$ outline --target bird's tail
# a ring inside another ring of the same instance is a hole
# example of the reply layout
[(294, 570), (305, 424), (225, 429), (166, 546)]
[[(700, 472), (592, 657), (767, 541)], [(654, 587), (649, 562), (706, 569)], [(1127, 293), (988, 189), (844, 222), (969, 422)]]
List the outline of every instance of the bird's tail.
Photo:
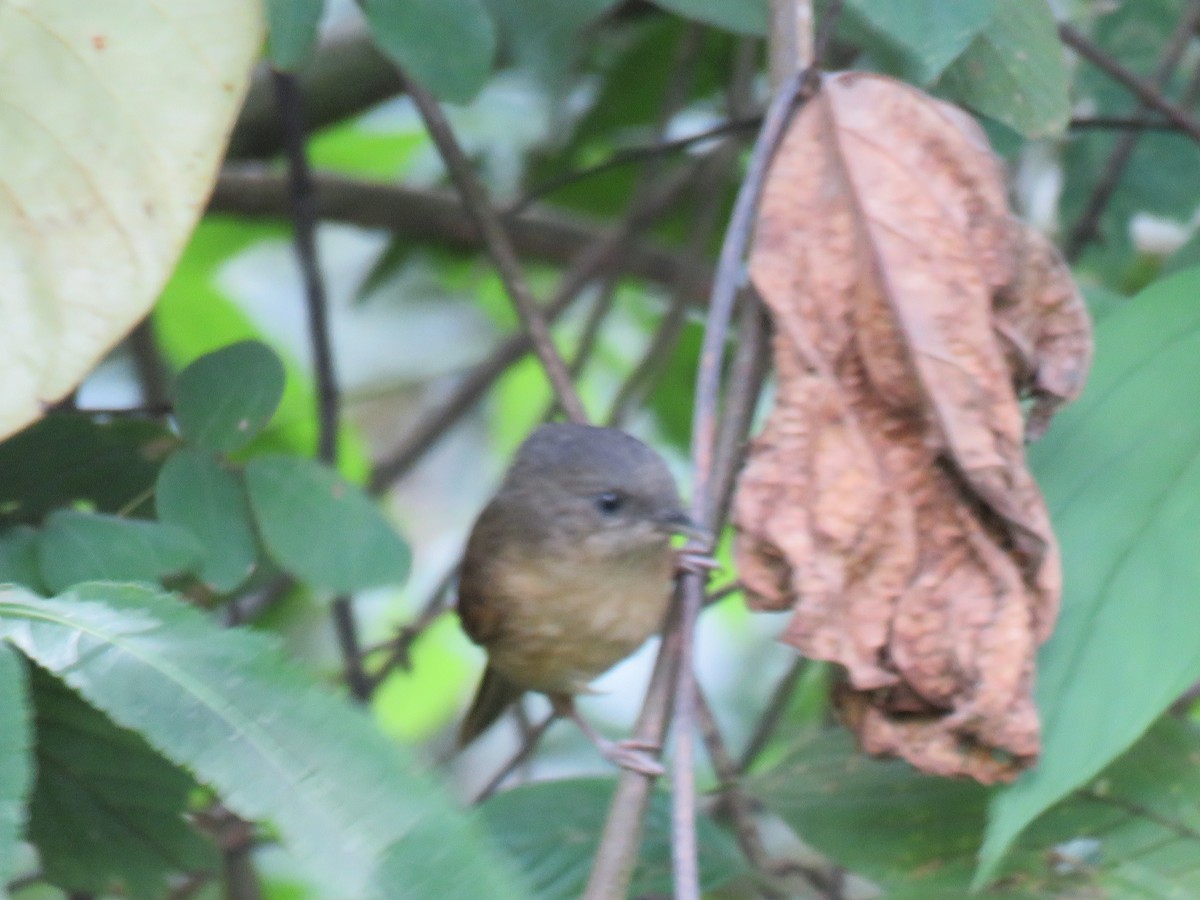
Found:
[(485, 671), (471, 707), (461, 725), (458, 736), (458, 745), (463, 748), (485, 731), (499, 718), (502, 713), (525, 692), (489, 666)]

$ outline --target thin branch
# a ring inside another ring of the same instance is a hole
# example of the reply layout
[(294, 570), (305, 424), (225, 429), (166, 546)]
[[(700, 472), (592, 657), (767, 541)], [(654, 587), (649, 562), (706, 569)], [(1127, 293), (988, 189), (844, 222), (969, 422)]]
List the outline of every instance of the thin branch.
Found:
[(336, 447), (339, 412), (338, 390), (334, 372), (329, 331), (326, 293), (318, 262), (315, 242), (316, 212), (313, 183), (305, 146), (305, 129), (303, 119), (303, 101), (293, 74), (274, 71), (274, 81), (288, 160), (289, 192), (296, 254), (303, 275), (309, 331), (317, 389), (318, 415), (318, 457), (324, 462), (336, 465)]
[(616, 151), (606, 159), (592, 166), (567, 172), (549, 179), (530, 189), (515, 203), (506, 210), (507, 215), (517, 214), (526, 210), (534, 203), (563, 188), (614, 169), (660, 157), (693, 147), (698, 144), (730, 135), (751, 132), (761, 125), (762, 115), (754, 115), (743, 118), (727, 120), (707, 129), (685, 137), (630, 147)]
[[(582, 900), (610, 900), (627, 895), (640, 841), (643, 821), (654, 779), (635, 771), (623, 770), (620, 775)], [(661, 746), (665, 740), (670, 716), (679, 640), (678, 617), (680, 606), (678, 588), (663, 630), (663, 638), (640, 714), (632, 738), (640, 744)]]
[(447, 170), (476, 226), (494, 263), (507, 292), (531, 338), (533, 348), (566, 414), (574, 422), (587, 422), (587, 416), (565, 364), (554, 343), (548, 327), (536, 304), (508, 235), (436, 100), (422, 87), (401, 71), (400, 76), (446, 166)]
[(173, 404), (165, 403), (151, 403), (146, 405), (134, 407), (114, 407), (110, 408), (96, 407), (77, 407), (71, 411), (76, 414), (99, 418), (124, 418), (133, 419), (169, 417), (173, 411)]
[(719, 781), (718, 791), (724, 811), (728, 813), (738, 845), (749, 864), (761, 877), (759, 888), (762, 896), (771, 900), (794, 896), (796, 892), (787, 882), (790, 875), (800, 876), (806, 889), (830, 900), (839, 898), (837, 879), (820, 870), (792, 861), (772, 858), (763, 841), (755, 815), (756, 801), (745, 793), (740, 783), (741, 772), (726, 745), (712, 711), (702, 692), (697, 689), (697, 720), (708, 755)]
[[(312, 174), (318, 218), (369, 229), (383, 229), (400, 238), (474, 252), (483, 248), (479, 233), (457, 194), (447, 190), (413, 187), (323, 172)], [(510, 238), (520, 256), (564, 267), (611, 233), (612, 224), (536, 207), (521, 214), (504, 218)], [(286, 177), (256, 164), (233, 164), (222, 168), (208, 205), (209, 212), (234, 214), (242, 217), (287, 218), (289, 207)], [(667, 286), (677, 283), (684, 261), (679, 253), (654, 241), (646, 239), (631, 244), (622, 254), (622, 272)], [(695, 299), (698, 303), (707, 299), (708, 278)]]
[(541, 722), (529, 729), (517, 751), (479, 792), (472, 800), (472, 805), (477, 805), (484, 802), (494, 794), (508, 777), (513, 772), (524, 762), (528, 759), (548, 729), (558, 717), (557, 713), (551, 712)]
[(150, 408), (169, 407), (170, 399), (167, 368), (155, 343), (149, 317), (140, 322), (129, 335), (127, 343), (133, 361), (144, 406)]
[(808, 661), (807, 657), (798, 657), (777, 683), (759, 720), (738, 761), (737, 770), (740, 773), (748, 772), (767, 745), (784, 716), (797, 686), (807, 669)]
[(1179, 105), (1171, 101), (1151, 82), (1128, 69), (1069, 24), (1060, 24), (1058, 29), (1061, 40), (1087, 61), (1125, 87), (1148, 107), (1156, 110), (1195, 141), (1200, 142), (1200, 121)]
[[(277, 71), (273, 75), (289, 166), (289, 187), (296, 253), (303, 274), (310, 341), (313, 351), (318, 407), (318, 458), (336, 468), (339, 422), (339, 399), (330, 338), (326, 294), (317, 256), (315, 236), (317, 216), (312, 179), (307, 157), (302, 98), (294, 75)], [(369, 697), (370, 682), (363, 669), (353, 607), (348, 596), (337, 596), (332, 603), (332, 614), (348, 686), (354, 696), (361, 701)]]
[(1075, 130), (1114, 130), (1155, 131), (1176, 132), (1180, 131), (1179, 127), (1173, 123), (1160, 118), (1108, 116), (1083, 116), (1073, 118), (1069, 121), (1068, 128)]
[(754, 415), (770, 366), (769, 338), (770, 322), (756, 291), (749, 285), (742, 293), (738, 329), (738, 340), (726, 391), (727, 412), (717, 439), (714, 467), (720, 475), (713, 491), (712, 521), (724, 523), (729, 513), (737, 473), (740, 469)]
[[(297, 74), (298, 85), (305, 98), (306, 120), (313, 131), (346, 120), (401, 92), (401, 84), (390, 61), (380, 53), (366, 27), (356, 24), (349, 27), (336, 27), (323, 34), (314, 55)], [(282, 152), (285, 146), (282, 120), (275, 100), (270, 67), (264, 63), (254, 73), (249, 91), (231, 137), (228, 155), (230, 159), (269, 158)]]
[[(381, 491), (404, 476), (436, 441), (468, 410), (481, 398), (500, 375), (531, 349), (531, 338), (524, 330), (502, 342), (485, 361), (472, 370), (444, 401), (421, 418), (409, 431), (403, 444), (386, 460), (375, 467), (371, 485), (372, 491)], [(638, 209), (634, 209), (622, 225), (584, 248), (560, 282), (555, 294), (543, 312), (546, 321), (553, 322), (565, 311), (597, 274), (621, 259), (637, 237), (674, 204), (690, 182), (693, 170), (689, 169), (670, 179)]]
[[(711, 530), (717, 525), (711, 518), (719, 475), (713, 470), (717, 445), (717, 410), (724, 352), (757, 204), (770, 160), (796, 104), (815, 84), (815, 71), (804, 69), (776, 94), (769, 109), (736, 203), (721, 251), (704, 335), (697, 381), (691, 455), (697, 472), (692, 501), (692, 518)], [(676, 900), (693, 900), (699, 896), (695, 819), (696, 811), (692, 736), (694, 716), (693, 645), (695, 627), (704, 596), (703, 577), (687, 572), (681, 579), (680, 649), (675, 690), (676, 731), (678, 735), (672, 771), (672, 838), (675, 893)]]
[(669, 306), (641, 359), (618, 390), (607, 419), (609, 425), (619, 426), (632, 406), (665, 368), (684, 325), (688, 308), (688, 299), (694, 292), (706, 251), (718, 227), (722, 198), (722, 187), (736, 158), (736, 145), (727, 143), (712, 153), (697, 180), (695, 194), (698, 205), (684, 254), (695, 261), (695, 265), (686, 268), (675, 290)]
[[(1087, 245), (1099, 236), (1099, 222), (1120, 182), (1122, 176), (1131, 159), (1142, 132), (1130, 129), (1118, 137), (1098, 180), (1065, 244), (1064, 254), (1069, 262), (1074, 262)], [(1200, 22), (1200, 2), (1193, 1), (1179, 19), (1153, 75), (1153, 84), (1157, 90), (1163, 91), (1169, 83)], [(1142, 100), (1134, 114), (1134, 118), (1143, 117), (1150, 107)]]
[(371, 676), (370, 691), (373, 692), (392, 670), (399, 668), (407, 671), (412, 669), (411, 649), (420, 636), (449, 610), (451, 589), (459, 575), (460, 567), (456, 564), (440, 579), (415, 618), (401, 627), (395, 638), (374, 647), (366, 648), (363, 652), (364, 659), (381, 650), (390, 650), (387, 659)]

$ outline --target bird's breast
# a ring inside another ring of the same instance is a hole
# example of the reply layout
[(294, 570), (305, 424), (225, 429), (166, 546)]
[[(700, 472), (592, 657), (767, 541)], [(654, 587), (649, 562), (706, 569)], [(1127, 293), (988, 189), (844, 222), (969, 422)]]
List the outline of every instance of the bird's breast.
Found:
[(490, 664), (518, 685), (535, 691), (576, 693), (586, 689), (587, 683), (638, 648), (662, 623), (669, 602), (674, 557), (666, 544), (619, 560), (583, 561), (554, 553), (502, 567), (488, 598), (500, 608), (500, 627), (488, 647)]

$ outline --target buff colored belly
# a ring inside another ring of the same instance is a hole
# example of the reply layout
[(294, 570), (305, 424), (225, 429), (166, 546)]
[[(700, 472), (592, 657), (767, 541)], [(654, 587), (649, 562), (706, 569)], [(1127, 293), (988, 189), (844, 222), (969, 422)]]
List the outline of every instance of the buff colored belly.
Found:
[(590, 681), (638, 648), (663, 622), (670, 596), (673, 557), (667, 549), (621, 566), (604, 565), (596, 571), (576, 565), (566, 572), (553, 559), (528, 568), (496, 587), (504, 599), (503, 628), (488, 648), (490, 665), (521, 687), (544, 692), (578, 693), (584, 691)]

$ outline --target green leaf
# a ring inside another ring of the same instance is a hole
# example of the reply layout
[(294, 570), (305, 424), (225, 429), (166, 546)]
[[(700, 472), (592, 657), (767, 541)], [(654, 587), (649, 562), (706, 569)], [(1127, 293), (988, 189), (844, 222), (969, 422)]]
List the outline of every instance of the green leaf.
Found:
[[(533, 881), (533, 897), (543, 900), (582, 896), (612, 797), (614, 782), (609, 778), (578, 778), (529, 784), (494, 796), (481, 809), (497, 843), (515, 860)], [(646, 819), (646, 831), (629, 894), (633, 897), (671, 893), (670, 801), (667, 795), (659, 791), (653, 795)], [(702, 889), (712, 890), (745, 872), (745, 864), (732, 838), (706, 817), (697, 822)]]
[[(1063, 842), (1078, 845), (1081, 839), (1091, 839), (1091, 850), (1081, 862), (1074, 867), (1071, 897), (1200, 897), (1200, 811), (1200, 771), (1195, 763), (1200, 755), (1200, 737), (1193, 726), (1166, 717), (1083, 792), (1051, 809), (1027, 834), (1021, 844), (1039, 852), (1029, 860), (1045, 863), (1048, 853), (1061, 857)], [(1029, 891), (1035, 897), (1051, 896), (1046, 892)]]
[(40, 537), (38, 548), (38, 562), (44, 583), (54, 593), (80, 582), (94, 580), (140, 581), (151, 582), (166, 576), (191, 570), (200, 561), (203, 551), (196, 539), (184, 529), (161, 523), (66, 510), (51, 514)]
[(139, 498), (148, 495), (161, 461), (178, 440), (161, 424), (141, 421), (117, 421), (99, 424), (81, 415), (54, 414), (0, 444), (0, 453), (0, 527), (18, 523), (38, 525), (53, 510), (81, 501), (100, 512), (117, 512), (136, 504)]
[(196, 538), (205, 550), (199, 576), (217, 592), (229, 592), (247, 579), (254, 570), (257, 560), (257, 546), (247, 497), (240, 478), (226, 469), (211, 455), (196, 449), (183, 449), (172, 456), (160, 471), (155, 493), (156, 511), (161, 522), (184, 528)]
[(363, 6), (373, 38), (382, 51), (438, 98), (464, 104), (473, 98), (491, 71), (496, 45), (495, 28), (482, 0), (364, 0)]
[(1055, 136), (1065, 131), (1069, 118), (1068, 75), (1054, 17), (1045, 0), (1004, 0), (1001, 10), (955, 62), (945, 72), (939, 83), (939, 88), (953, 99), (1010, 126), (1029, 138)]
[(266, 6), (268, 35), (267, 54), (275, 69), (292, 72), (306, 62), (316, 44), (318, 28), (324, 8), (324, 0), (267, 0)]
[(903, 49), (914, 58), (916, 79), (919, 84), (927, 84), (937, 78), (953, 60), (957, 58), (988, 25), (996, 8), (996, 0), (957, 0), (953, 4), (940, 0), (850, 0), (848, 5), (872, 28)]
[(253, 459), (246, 467), (245, 476), (254, 515), (267, 550), (281, 566), (305, 582), (340, 593), (383, 584), (402, 582), (409, 567), (409, 549), (382, 515), (374, 502), (359, 488), (313, 460), (283, 455), (270, 455)]
[(35, 590), (41, 589), (43, 585), (37, 554), (39, 536), (37, 531), (26, 526), (19, 526), (0, 535), (0, 583), (17, 584)]
[(556, 0), (552, 4), (540, 0), (484, 0), (503, 35), (505, 45), (510, 46), (516, 65), (540, 76), (551, 89), (563, 91), (570, 61), (581, 53), (585, 45), (580, 39), (581, 30), (616, 5), (617, 0)]
[[(748, 788), (786, 821), (803, 840), (838, 863), (879, 883), (889, 900), (966, 897), (985, 815), (988, 791), (976, 783), (921, 775), (903, 762), (870, 760), (856, 751), (849, 736), (839, 728), (798, 744), (770, 771), (750, 779)], [(1165, 719), (1089, 787), (1057, 805), (1026, 833), (1005, 865), (1004, 880), (987, 891), (989, 897), (1025, 898), (1072, 897), (1193, 896), (1200, 885), (1200, 829), (1200, 773), (1195, 764), (1200, 738), (1192, 727)]]
[(869, 760), (856, 751), (848, 734), (840, 728), (802, 742), (775, 766), (747, 782), (751, 792), (795, 829), (800, 837), (835, 861), (886, 886), (888, 898), (964, 896), (983, 823), (987, 791), (975, 782), (920, 775), (904, 762)]
[[(282, 658), (276, 643), (261, 634), (241, 629), (220, 629), (194, 609), (171, 596), (136, 585), (94, 584), (80, 586), (60, 598), (44, 600), (19, 589), (0, 590), (0, 634), (124, 727), (137, 731), (168, 759), (191, 770), (199, 780), (217, 790), (227, 806), (248, 820), (272, 820), (287, 848), (328, 896), (366, 898), (385, 852), (390, 860), (410, 840), (417, 849), (430, 847), (426, 826), (445, 841), (446, 879), (459, 868), (488, 867), (488, 897), (522, 897), (505, 861), (476, 836), (468, 816), (456, 811), (448, 797), (401, 746), (388, 743), (361, 713), (321, 690)], [(417, 899), (450, 897), (431, 883), (427, 893), (404, 894)]]
[[(1043, 752), (1038, 766), (994, 796), (976, 883), (986, 883), (1016, 836), (1046, 808), (1092, 777), (1129, 746), (1186, 689), (1200, 679), (1200, 605), (1194, 601), (1200, 588), (1200, 527), (1200, 421), (1186, 387), (1200, 382), (1200, 270), (1194, 269), (1155, 284), (1103, 319), (1096, 332), (1096, 363), (1083, 398), (1060, 414), (1046, 437), (1031, 449), (1030, 459), (1050, 509), (1063, 554), (1065, 589), (1063, 607), (1056, 631), (1039, 656), (1037, 699), (1043, 722)], [(1114, 665), (1114, 660), (1136, 660), (1136, 665)]]
[(180, 373), (175, 384), (175, 415), (184, 439), (198, 446), (216, 452), (231, 452), (245, 446), (265, 427), (278, 406), (284, 387), (284, 368), (277, 355), (266, 345), (256, 341), (243, 341), (220, 349), (199, 358)]
[(8, 646), (0, 646), (0, 895), (4, 894), (3, 887), (14, 873), (13, 866), (25, 823), (26, 799), (32, 779), (32, 769), (30, 757), (31, 739), (24, 667), (19, 657)]
[(136, 733), (118, 727), (50, 676), (34, 668), (32, 681), (36, 720), (37, 780), (30, 806), (29, 837), (38, 850), (47, 880), (67, 891), (103, 893), (115, 882), (123, 883), (134, 897), (155, 900), (167, 895), (166, 880), (168, 874), (215, 870), (218, 862), (215, 847), (188, 824), (184, 817), (194, 780), (161, 757)]
[(767, 0), (698, 0), (652, 0), (656, 5), (683, 17), (742, 34), (761, 36), (766, 35), (768, 28)]

